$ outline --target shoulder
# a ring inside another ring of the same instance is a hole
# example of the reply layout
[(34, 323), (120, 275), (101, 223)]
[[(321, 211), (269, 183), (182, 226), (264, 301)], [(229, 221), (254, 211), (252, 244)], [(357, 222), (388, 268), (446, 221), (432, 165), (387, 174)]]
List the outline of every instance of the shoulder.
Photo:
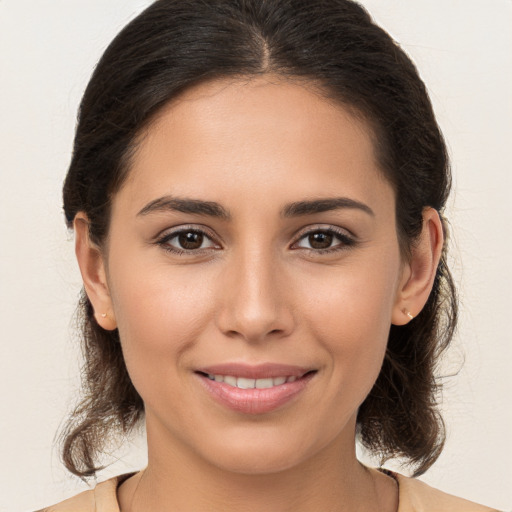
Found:
[(43, 509), (37, 512), (95, 512), (95, 498), (94, 496), (95, 490), (88, 490), (55, 505)]
[(96, 485), (94, 489), (88, 490), (55, 505), (45, 508), (37, 512), (119, 512), (119, 506), (117, 498), (117, 486), (122, 482), (132, 475), (128, 474), (112, 478)]
[(496, 510), (446, 493), (434, 488), (419, 480), (395, 474), (399, 485), (399, 512), (497, 512)]

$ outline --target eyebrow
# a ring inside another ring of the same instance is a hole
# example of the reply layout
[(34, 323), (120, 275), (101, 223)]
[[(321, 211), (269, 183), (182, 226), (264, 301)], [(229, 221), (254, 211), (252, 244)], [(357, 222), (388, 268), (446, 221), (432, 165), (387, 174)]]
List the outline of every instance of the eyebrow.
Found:
[(171, 211), (178, 211), (184, 213), (202, 215), (226, 219), (231, 217), (228, 211), (219, 204), (215, 202), (167, 196), (153, 200), (140, 210), (137, 215), (142, 216), (152, 213)]
[(329, 198), (295, 202), (285, 206), (282, 212), (282, 216), (287, 217), (293, 217), (297, 216), (308, 215), (341, 209), (358, 209), (374, 217), (376, 215), (369, 206), (359, 201), (345, 197), (337, 197), (335, 198)]
[[(172, 211), (214, 217), (229, 220), (232, 214), (217, 202), (175, 197), (169, 196), (165, 196), (152, 201), (145, 206), (138, 212), (137, 216), (144, 216), (153, 213)], [(326, 198), (312, 200), (307, 200), (290, 203), (283, 208), (280, 215), (286, 218), (309, 215), (340, 209), (357, 209), (375, 217), (373, 210), (367, 205), (359, 201), (350, 198), (342, 197)]]

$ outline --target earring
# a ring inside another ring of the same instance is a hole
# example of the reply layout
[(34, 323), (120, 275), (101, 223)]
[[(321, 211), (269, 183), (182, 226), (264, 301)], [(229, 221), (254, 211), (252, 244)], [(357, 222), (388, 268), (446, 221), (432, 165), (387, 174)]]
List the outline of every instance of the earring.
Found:
[(107, 313), (102, 313), (101, 316), (102, 318), (106, 318), (107, 317)]
[(408, 310), (404, 308), (402, 311), (411, 321), (412, 319), (413, 321), (414, 317)]

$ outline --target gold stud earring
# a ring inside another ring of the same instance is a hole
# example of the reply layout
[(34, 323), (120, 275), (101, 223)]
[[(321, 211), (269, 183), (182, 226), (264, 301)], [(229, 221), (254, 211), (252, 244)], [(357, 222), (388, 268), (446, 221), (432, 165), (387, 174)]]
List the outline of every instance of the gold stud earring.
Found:
[(402, 311), (411, 321), (412, 319), (413, 321), (414, 317), (411, 313), (411, 312), (404, 308)]
[(106, 318), (107, 317), (107, 313), (102, 313), (101, 316), (102, 318)]

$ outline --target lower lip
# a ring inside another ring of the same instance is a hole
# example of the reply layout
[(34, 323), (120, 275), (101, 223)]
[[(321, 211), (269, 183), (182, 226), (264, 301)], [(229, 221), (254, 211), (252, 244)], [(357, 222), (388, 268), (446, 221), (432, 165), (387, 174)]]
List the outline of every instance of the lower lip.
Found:
[(198, 375), (205, 389), (217, 402), (226, 407), (237, 412), (254, 415), (268, 413), (278, 409), (291, 401), (305, 389), (315, 374), (312, 372), (295, 381), (264, 389), (241, 389), (221, 382), (217, 382), (199, 374)]

